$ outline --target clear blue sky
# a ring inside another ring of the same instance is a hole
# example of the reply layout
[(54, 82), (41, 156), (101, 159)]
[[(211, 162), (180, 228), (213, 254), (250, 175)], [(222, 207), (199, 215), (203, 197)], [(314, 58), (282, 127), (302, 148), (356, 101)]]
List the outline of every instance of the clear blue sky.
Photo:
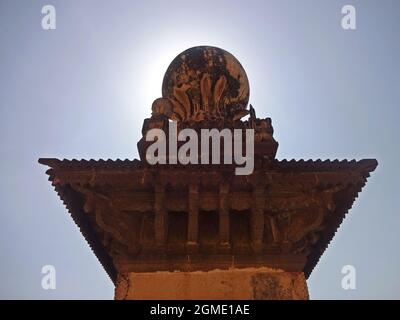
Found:
[[(400, 252), (399, 171), (397, 162), (399, 157), (400, 40), (400, 2), (395, 0), (343, 1), (147, 1), (49, 1), (0, 0), (0, 125), (1, 159), (0, 174), (0, 298), (113, 298), (113, 285), (91, 251), (48, 181), (44, 167), (37, 163), (38, 157), (79, 158), (137, 158), (136, 147), (143, 119), (149, 115), (152, 101), (161, 95), (162, 77), (170, 61), (184, 49), (197, 45), (214, 45), (229, 51), (239, 59), (247, 72), (251, 89), (250, 101), (260, 117), (271, 117), (279, 144), (278, 159), (348, 159), (377, 158), (379, 166), (372, 176), (308, 281), (311, 299), (352, 298), (400, 298)], [(355, 5), (357, 15), (357, 31), (346, 31), (341, 28), (341, 7), (346, 4)], [(347, 264), (355, 265), (357, 272), (357, 290), (344, 291), (341, 287), (341, 267)], [(55, 5), (57, 15), (57, 30), (45, 31), (41, 28), (41, 7), (46, 4)], [(57, 289), (45, 291), (41, 287), (41, 267), (47, 264), (55, 265), (57, 272)]]

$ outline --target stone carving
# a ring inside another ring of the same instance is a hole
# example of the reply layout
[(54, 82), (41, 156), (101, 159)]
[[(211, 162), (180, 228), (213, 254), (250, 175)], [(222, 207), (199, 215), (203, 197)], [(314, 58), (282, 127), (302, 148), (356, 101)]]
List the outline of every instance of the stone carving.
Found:
[[(279, 194), (279, 187), (271, 186), (263, 179), (263, 175), (255, 174), (251, 180), (251, 191), (236, 192), (229, 189), (235, 184), (233, 178), (227, 179), (221, 175), (219, 179), (212, 178), (213, 183), (208, 183), (206, 187), (190, 178), (175, 185), (171, 183), (178, 176), (183, 176), (183, 171), (172, 171), (167, 175), (161, 175), (152, 179), (153, 192), (131, 192), (128, 185), (123, 189), (108, 189), (100, 184), (89, 188), (76, 183), (71, 186), (83, 196), (85, 213), (92, 216), (98, 230), (102, 232), (103, 242), (114, 259), (128, 259), (139, 254), (170, 252), (183, 255), (212, 251), (210, 246), (203, 246), (204, 239), (210, 237), (201, 231), (203, 227), (200, 217), (204, 211), (215, 212), (218, 225), (214, 246), (217, 254), (302, 254), (307, 255), (319, 238), (319, 234), (325, 227), (326, 217), (334, 206), (332, 195), (343, 190), (343, 186), (332, 187), (325, 189), (318, 187), (319, 192), (305, 194), (301, 191), (294, 192), (300, 185), (300, 181), (291, 185), (293, 196), (289, 197), (284, 193)], [(168, 212), (185, 212), (186, 230), (181, 230), (186, 234), (181, 241), (170, 242), (169, 217)], [(246, 218), (231, 214), (232, 211), (242, 212)], [(244, 231), (239, 226), (244, 223), (248, 224), (248, 231)], [(140, 176), (132, 183), (140, 186)], [(241, 229), (241, 234), (232, 231)], [(313, 182), (316, 189), (319, 183)], [(98, 182), (104, 179), (98, 177)], [(271, 194), (276, 194), (271, 199)]]
[[(142, 129), (143, 138), (137, 143), (141, 160), (110, 161), (41, 159), (40, 163), (51, 166), (47, 172), (53, 185), (92, 248), (118, 288), (115, 294), (117, 299), (124, 299), (136, 290), (137, 282), (130, 282), (129, 276), (136, 273), (150, 272), (152, 278), (156, 271), (206, 271), (221, 269), (269, 267), (295, 273), (303, 277), (299, 280), (305, 285), (303, 273), (308, 276), (361, 189), (377, 164), (375, 160), (321, 162), (274, 160), (278, 145), (273, 136), (274, 132), (270, 118), (258, 119), (252, 104), (248, 110), (249, 86), (246, 74), (239, 62), (229, 52), (213, 47), (196, 47), (187, 50), (176, 57), (169, 67), (164, 78), (161, 97), (153, 101), (151, 117), (144, 121)], [(197, 130), (204, 128), (255, 129), (255, 170), (250, 176), (235, 176), (232, 167), (223, 165), (213, 166), (193, 165), (151, 166), (145, 161), (146, 133), (152, 129), (163, 129), (166, 134), (171, 120), (177, 121), (179, 130), (188, 127)], [(281, 277), (277, 275), (252, 277), (253, 297), (260, 299), (275, 297), (271, 292), (277, 292), (284, 298), (306, 297), (306, 292), (301, 285), (293, 282), (300, 278)], [(248, 120), (241, 119), (248, 114)]]
[(247, 127), (255, 130), (255, 142), (271, 141), (275, 141), (273, 138), (273, 134), (274, 130), (273, 130), (271, 118), (260, 119), (256, 117), (256, 113), (254, 108), (250, 104), (250, 115), (249, 120), (245, 122), (246, 126)]
[(84, 196), (84, 209), (86, 213), (93, 216), (94, 220), (100, 231), (104, 233), (103, 244), (116, 256), (126, 256), (126, 254), (134, 254), (138, 252), (138, 243), (133, 242), (133, 230), (129, 226), (130, 224), (126, 217), (118, 208), (108, 196), (84, 187), (74, 184), (73, 188)]
[(180, 54), (172, 61), (165, 74), (162, 87), (163, 103), (166, 105), (170, 104), (172, 113), (170, 118), (179, 121), (199, 121), (207, 119), (236, 119), (247, 114), (246, 108), (249, 98), (249, 85), (246, 73), (237, 59), (228, 52), (219, 48), (208, 46), (199, 46), (188, 49)]
[[(143, 139), (138, 143), (139, 153), (143, 160), (144, 150), (148, 145), (144, 142), (147, 132), (153, 128), (162, 129), (168, 135), (168, 121), (173, 120), (178, 122), (178, 132), (186, 127), (196, 130), (216, 128), (220, 131), (224, 128), (235, 129), (254, 129), (255, 135), (255, 157), (263, 157), (274, 158), (279, 144), (273, 139), (273, 128), (270, 118), (258, 119), (252, 105), (247, 109), (249, 98), (249, 85), (246, 73), (237, 59), (227, 51), (214, 47), (200, 46), (188, 49), (177, 56), (170, 65), (165, 74), (162, 87), (162, 97), (155, 100), (152, 105), (152, 116), (144, 120), (142, 131)], [(249, 114), (249, 119), (244, 121), (241, 119)]]

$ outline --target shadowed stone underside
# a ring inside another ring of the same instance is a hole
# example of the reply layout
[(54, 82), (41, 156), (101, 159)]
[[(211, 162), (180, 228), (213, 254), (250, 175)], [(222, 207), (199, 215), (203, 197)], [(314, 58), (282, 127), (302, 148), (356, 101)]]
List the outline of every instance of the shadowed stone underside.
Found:
[(267, 161), (257, 167), (251, 176), (235, 176), (233, 168), (226, 166), (182, 166), (176, 165), (148, 166), (138, 160), (112, 161), (39, 159), (40, 163), (51, 167), (47, 172), (54, 187), (112, 280), (116, 281), (117, 273), (167, 271), (208, 271), (216, 269), (226, 270), (230, 268), (268, 267), (293, 272), (304, 272), (307, 278), (332, 238), (370, 173), (377, 165), (376, 160), (346, 161)]

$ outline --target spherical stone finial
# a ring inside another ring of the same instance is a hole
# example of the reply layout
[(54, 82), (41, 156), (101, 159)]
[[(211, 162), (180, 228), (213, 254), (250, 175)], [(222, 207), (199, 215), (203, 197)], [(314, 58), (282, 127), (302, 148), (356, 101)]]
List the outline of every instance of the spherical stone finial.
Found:
[(249, 83), (245, 71), (239, 61), (230, 53), (220, 48), (209, 46), (196, 46), (188, 49), (178, 55), (170, 64), (164, 76), (162, 87), (162, 97), (167, 100), (172, 104), (172, 119), (180, 121), (200, 121), (204, 119), (239, 118), (243, 116), (247, 113), (246, 109), (249, 99)]

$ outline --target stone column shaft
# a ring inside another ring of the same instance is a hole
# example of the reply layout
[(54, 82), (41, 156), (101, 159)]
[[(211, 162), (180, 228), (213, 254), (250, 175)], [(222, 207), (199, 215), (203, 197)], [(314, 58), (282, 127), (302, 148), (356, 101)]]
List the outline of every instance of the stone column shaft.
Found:
[(155, 240), (158, 245), (163, 245), (167, 242), (168, 232), (168, 213), (165, 209), (165, 190), (164, 186), (157, 185), (155, 189), (155, 202), (154, 206), (155, 216)]
[(188, 238), (187, 245), (189, 253), (193, 253), (197, 252), (198, 246), (198, 237), (199, 227), (198, 223), (199, 207), (199, 203), (198, 184), (192, 184), (189, 186), (188, 199)]
[(230, 228), (229, 205), (228, 201), (229, 185), (227, 184), (221, 184), (219, 192), (219, 242), (221, 250), (230, 250)]

